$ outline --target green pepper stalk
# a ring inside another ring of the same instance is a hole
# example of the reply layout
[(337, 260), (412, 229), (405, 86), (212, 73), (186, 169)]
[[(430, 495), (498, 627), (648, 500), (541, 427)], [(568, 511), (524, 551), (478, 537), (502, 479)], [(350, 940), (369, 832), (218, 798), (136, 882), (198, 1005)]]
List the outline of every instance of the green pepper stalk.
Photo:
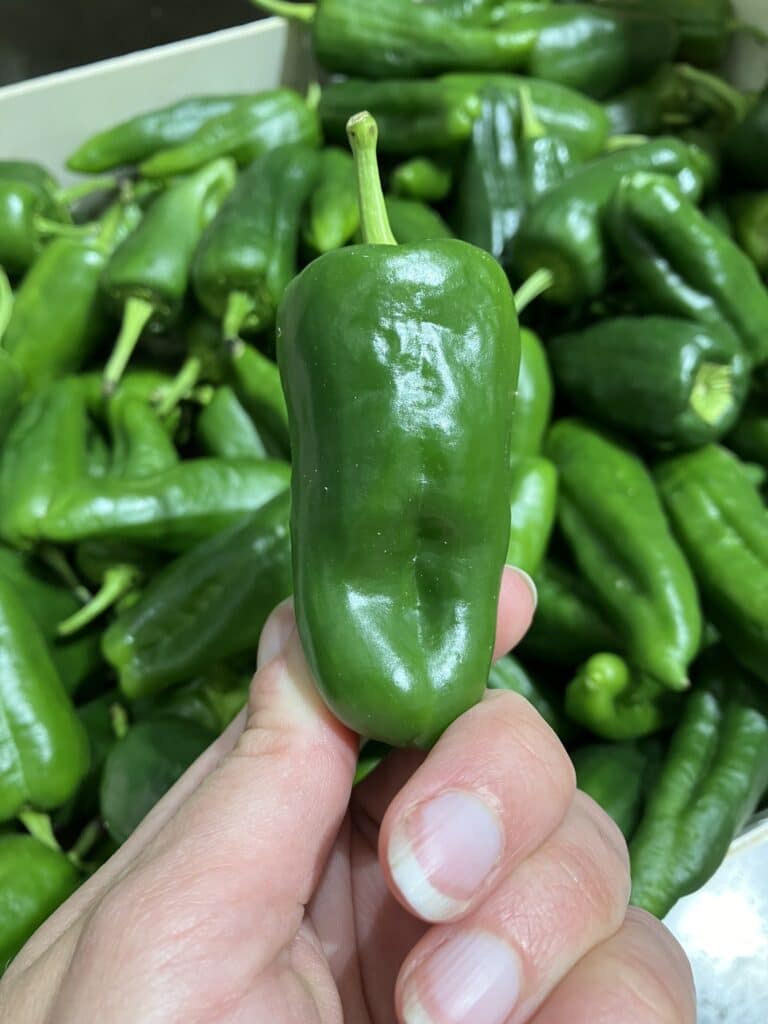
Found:
[(107, 392), (114, 391), (129, 361), (142, 332), (148, 326), (159, 329), (172, 323), (180, 314), (195, 250), (202, 233), (235, 183), (236, 171), (233, 161), (223, 159), (214, 161), (195, 173), (174, 183), (152, 203), (138, 228), (122, 242), (112, 256), (104, 271), (102, 285), (106, 295), (123, 314), (122, 327), (113, 351), (104, 369), (104, 387)]
[[(325, 254), (308, 265), (287, 289), (278, 316), (276, 349), (288, 407), (293, 465), (291, 530), (295, 602), (299, 633), (321, 693), (337, 715), (360, 734), (395, 745), (428, 745), (459, 714), (481, 698), (491, 662), (498, 592), (509, 532), (509, 429), (518, 358), (517, 326), (511, 289), (502, 268), (487, 253), (453, 238), (398, 246), (388, 220), (375, 153), (377, 127), (369, 112), (351, 117), (348, 132), (358, 175), (363, 243)], [(342, 663), (341, 650), (355, 652), (356, 666)], [(350, 671), (366, 682), (350, 689)]]

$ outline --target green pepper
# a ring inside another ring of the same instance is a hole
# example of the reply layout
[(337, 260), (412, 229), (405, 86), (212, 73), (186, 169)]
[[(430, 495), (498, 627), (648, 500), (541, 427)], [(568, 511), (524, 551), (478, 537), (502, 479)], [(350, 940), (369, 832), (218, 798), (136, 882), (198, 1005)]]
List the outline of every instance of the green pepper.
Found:
[(542, 196), (528, 211), (521, 224), (511, 256), (518, 278), (523, 281), (540, 268), (548, 269), (553, 275), (553, 283), (544, 296), (544, 300), (566, 306), (599, 295), (605, 290), (608, 264), (601, 219), (620, 181), (635, 171), (653, 171), (675, 179), (681, 190), (695, 199), (699, 197), (712, 172), (711, 163), (702, 151), (677, 139), (661, 138), (653, 141), (614, 151), (576, 171), (561, 184)]
[[(278, 361), (286, 390), (293, 457), (291, 530), (297, 622), (304, 648), (322, 694), (342, 720), (366, 736), (398, 745), (427, 745), (461, 712), (481, 698), (491, 659), (500, 578), (508, 539), (510, 397), (514, 390), (519, 350), (514, 302), (505, 274), (489, 255), (455, 239), (397, 247), (388, 223), (375, 158), (376, 123), (366, 112), (350, 120), (349, 135), (357, 165), (364, 244), (329, 253), (312, 262), (289, 286), (278, 316)], [(349, 688), (350, 674), (360, 673), (365, 685)]]
[(520, 332), (520, 365), (515, 399), (511, 441), (511, 450), (514, 456), (533, 456), (539, 453), (551, 415), (553, 400), (553, 382), (546, 352), (539, 338), (530, 330), (523, 328)]
[(164, 178), (193, 171), (218, 158), (233, 157), (239, 166), (245, 166), (269, 150), (293, 143), (315, 146), (321, 141), (318, 114), (313, 104), (292, 89), (280, 88), (259, 93), (237, 104), (230, 110), (217, 115), (201, 124), (193, 134), (177, 144), (161, 150), (141, 162), (139, 172), (146, 178)]
[(256, 333), (272, 327), (277, 305), (285, 289), (297, 272), (297, 257), (302, 209), (310, 194), (317, 174), (317, 152), (308, 146), (299, 144), (267, 151), (239, 176), (238, 182), (200, 238), (192, 268), (192, 281), (198, 302), (210, 315), (222, 320), (224, 338), (230, 342), (238, 339), (242, 333)]
[(70, 218), (67, 210), (51, 198), (45, 190), (26, 181), (6, 180), (0, 177), (0, 263), (11, 276), (21, 275), (32, 264), (44, 245), (43, 236), (39, 229), (40, 218), (69, 222)]
[(0, 675), (0, 704), (7, 734), (4, 741), (6, 770), (0, 781), (0, 821), (8, 821), (26, 808), (43, 811), (50, 810), (64, 803), (74, 792), (87, 770), (89, 757), (87, 738), (59, 678), (40, 629), (15, 592), (15, 587), (0, 575), (0, 649), (2, 653), (2, 671)]
[(144, 112), (91, 136), (83, 142), (67, 160), (67, 167), (71, 170), (84, 173), (93, 173), (138, 163), (159, 151), (187, 140), (205, 123), (253, 100), (254, 96), (247, 94), (223, 94), (217, 95), (188, 97), (169, 106)]
[(291, 592), (291, 583), (288, 520), (289, 497), (286, 490), (250, 516), (191, 549), (158, 573), (137, 601), (118, 616), (103, 635), (103, 653), (117, 671), (122, 691), (131, 699), (159, 691), (183, 681), (227, 657), (256, 648), (261, 629), (274, 606)]
[(673, 57), (678, 38), (675, 25), (663, 16), (642, 12), (604, 10), (588, 5), (562, 7), (541, 5), (512, 9), (512, 16), (496, 25), (486, 25), (455, 18), (435, 8), (405, 0), (381, 0), (362, 9), (352, 0), (320, 0), (316, 3), (288, 3), (283, 0), (251, 0), (259, 9), (311, 24), (314, 51), (321, 65), (333, 71), (384, 79), (404, 75), (423, 76), (451, 70), (514, 70), (558, 82), (597, 96), (606, 95), (625, 83), (643, 79), (659, 64)]
[(679, 710), (679, 694), (673, 694), (658, 680), (646, 672), (628, 664), (621, 656), (611, 653), (601, 652), (591, 656), (576, 672), (565, 692), (565, 710), (568, 717), (603, 738), (615, 741), (622, 741), (640, 738), (659, 731), (674, 721)]
[(596, 596), (582, 577), (550, 559), (546, 559), (534, 575), (538, 596), (536, 612), (531, 626), (519, 647), (520, 653), (549, 664), (560, 664), (573, 667), (598, 651), (618, 651), (622, 645), (615, 630), (607, 622)]
[(768, 188), (768, 169), (763, 155), (768, 144), (768, 86), (761, 93), (753, 98), (745, 115), (729, 132), (723, 142), (723, 157), (727, 172), (731, 179), (735, 178), (748, 186), (756, 188)]
[(753, 261), (758, 270), (763, 277), (768, 276), (768, 191), (736, 194), (727, 200), (727, 209), (735, 240)]
[(669, 459), (656, 468), (656, 480), (675, 532), (696, 576), (708, 616), (735, 658), (768, 682), (768, 514), (759, 491), (736, 456), (719, 446), (711, 445), (697, 451)]
[(94, 234), (73, 238), (63, 237), (54, 239), (35, 261), (17, 291), (12, 314), (2, 344), (11, 354), (24, 375), (27, 390), (33, 391), (52, 380), (79, 369), (106, 336), (109, 326), (100, 288), (102, 275), (113, 250), (138, 224), (142, 213), (136, 204), (117, 205), (109, 211)]
[(399, 244), (408, 244), (452, 238), (453, 232), (438, 212), (426, 204), (415, 200), (408, 200), (397, 197), (387, 196), (385, 202), (386, 213), (394, 236)]
[(727, 436), (724, 443), (743, 459), (749, 462), (755, 463), (768, 469), (768, 415), (756, 400), (750, 400), (735, 426)]
[(226, 459), (237, 458), (260, 459), (268, 456), (257, 427), (231, 387), (222, 385), (214, 391), (213, 395), (201, 411), (196, 421), (195, 436), (203, 451), (207, 455)]
[(80, 881), (76, 868), (62, 852), (52, 849), (30, 835), (8, 834), (0, 836), (0, 974), (38, 928), (76, 889)]
[(452, 169), (449, 163), (437, 161), (425, 156), (416, 156), (398, 164), (393, 170), (389, 179), (389, 186), (393, 194), (408, 199), (413, 199), (430, 203), (439, 202), (447, 198), (451, 191), (453, 183)]
[[(2, 445), (20, 406), (23, 386), (23, 375), (11, 356), (0, 348), (0, 446)], [(2, 339), (2, 334), (0, 334), (0, 342)]]
[(457, 183), (453, 222), (459, 237), (485, 249), (498, 259), (502, 257), (517, 233), (525, 208), (539, 196), (564, 179), (567, 165), (572, 162), (567, 145), (556, 136), (547, 134), (535, 115), (527, 87), (521, 86), (517, 112), (509, 102), (506, 92), (490, 84), (481, 93), (482, 107), (474, 126), (472, 137)]
[(721, 437), (736, 421), (749, 389), (750, 364), (737, 337), (725, 323), (708, 325), (664, 316), (610, 318), (579, 331), (553, 338), (548, 350), (559, 390), (581, 412), (660, 448), (697, 447)]
[(488, 679), (488, 688), (513, 691), (528, 700), (536, 710), (553, 730), (559, 731), (561, 726), (561, 716), (552, 699), (516, 658), (511, 655), (507, 655), (494, 662), (491, 667)]
[(577, 749), (571, 756), (575, 768), (578, 788), (594, 799), (613, 819), (620, 828), (626, 839), (630, 838), (639, 820), (645, 796), (645, 786), (649, 763), (648, 750), (634, 743), (625, 741), (621, 743), (594, 744)]
[(480, 91), (490, 85), (505, 91), (516, 115), (521, 85), (528, 88), (535, 117), (549, 134), (555, 135), (567, 144), (575, 159), (584, 160), (597, 156), (602, 150), (608, 137), (609, 125), (607, 115), (600, 105), (575, 91), (557, 83), (513, 75), (454, 73), (427, 80), (406, 79), (376, 82), (354, 79), (331, 82), (322, 89), (319, 109), (325, 135), (337, 141), (343, 140), (347, 119), (361, 108), (370, 111), (379, 125), (381, 150), (386, 152), (411, 154), (446, 150), (466, 142), (471, 135), (474, 121), (480, 110)]
[(510, 535), (506, 558), (506, 563), (517, 567), (532, 575), (537, 571), (544, 557), (555, 520), (557, 489), (557, 470), (549, 460), (537, 455), (513, 459), (510, 507)]
[(263, 431), (270, 452), (275, 455), (286, 455), (290, 449), (288, 433), (288, 414), (278, 367), (274, 362), (255, 348), (241, 342), (232, 347), (228, 370), (229, 381), (238, 398), (258, 428)]
[(230, 160), (213, 161), (195, 173), (172, 184), (153, 201), (139, 227), (121, 243), (111, 257), (102, 276), (102, 285), (107, 297), (123, 316), (121, 332), (104, 371), (104, 386), (111, 391), (116, 387), (143, 330), (148, 325), (158, 330), (174, 322), (181, 312), (194, 252), (204, 228), (212, 220), (225, 197), (231, 190), (235, 181), (235, 166)]
[(144, 717), (171, 716), (194, 722), (215, 734), (221, 733), (247, 704), (251, 680), (250, 674), (244, 674), (224, 665), (214, 665), (186, 684), (155, 696), (133, 702), (131, 708), (133, 714), (139, 721)]
[(650, 135), (671, 131), (681, 131), (689, 126), (700, 125), (706, 129), (720, 131), (742, 117), (746, 108), (746, 98), (721, 78), (682, 64), (662, 66), (650, 79), (621, 93), (605, 103), (605, 109), (610, 120), (613, 133), (621, 135), (645, 134)]
[(287, 464), (278, 460), (230, 460), (201, 458), (184, 461), (160, 473), (140, 478), (109, 478), (83, 482), (58, 493), (47, 510), (40, 526), (41, 537), (58, 544), (70, 544), (92, 539), (135, 541), (161, 550), (181, 551), (224, 528), (244, 514), (254, 511), (287, 487), (290, 473)]
[(701, 673), (700, 685), (688, 696), (679, 722), (673, 734), (656, 783), (649, 793), (645, 809), (630, 846), (632, 877), (632, 903), (662, 918), (679, 898), (697, 889), (708, 880), (720, 864), (735, 836), (754, 810), (768, 783), (768, 717), (762, 697), (732, 663), (720, 661), (715, 669), (709, 667)]
[(359, 229), (360, 217), (357, 196), (354, 164), (350, 154), (346, 151), (336, 147), (327, 147), (319, 154), (317, 176), (303, 218), (302, 236), (305, 243), (313, 254), (321, 254), (343, 246), (353, 238)]
[(687, 562), (671, 533), (651, 478), (642, 462), (626, 449), (577, 420), (560, 420), (551, 428), (544, 452), (558, 467), (560, 483), (558, 520), (579, 568), (602, 605), (607, 619), (621, 636), (627, 658), (638, 669), (653, 676), (671, 689), (684, 689), (688, 684), (688, 666), (700, 647), (702, 623), (696, 587)]
[(606, 212), (608, 229), (625, 271), (643, 303), (652, 310), (693, 319), (717, 327), (724, 321), (733, 328), (756, 365), (768, 360), (768, 293), (749, 257), (687, 198), (670, 179), (654, 174), (639, 173), (627, 176), (618, 185)]
[(215, 740), (216, 734), (195, 722), (176, 717), (166, 716), (135, 723), (110, 751), (106, 759), (100, 787), (100, 812), (106, 829), (116, 842), (121, 843), (125, 841), (158, 801), (207, 747)]

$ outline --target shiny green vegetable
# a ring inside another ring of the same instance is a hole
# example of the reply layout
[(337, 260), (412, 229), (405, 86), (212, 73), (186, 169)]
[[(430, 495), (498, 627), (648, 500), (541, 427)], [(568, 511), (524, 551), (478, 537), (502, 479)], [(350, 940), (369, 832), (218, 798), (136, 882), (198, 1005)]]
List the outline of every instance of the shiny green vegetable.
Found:
[(517, 567), (532, 575), (537, 571), (545, 554), (555, 521), (557, 492), (557, 470), (551, 461), (539, 456), (521, 457), (512, 460), (510, 510), (510, 534), (506, 558), (506, 563)]

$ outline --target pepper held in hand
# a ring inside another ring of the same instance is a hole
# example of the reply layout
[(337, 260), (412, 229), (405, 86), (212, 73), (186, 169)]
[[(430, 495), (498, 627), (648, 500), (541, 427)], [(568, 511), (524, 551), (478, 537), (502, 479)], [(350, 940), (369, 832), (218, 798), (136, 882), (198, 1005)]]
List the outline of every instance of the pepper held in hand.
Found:
[(296, 615), (304, 647), (321, 691), (336, 715), (361, 734), (397, 745), (429, 745), (456, 716), (481, 698), (491, 659), (499, 586), (509, 531), (509, 438), (519, 342), (512, 294), (504, 273), (489, 255), (454, 239), (396, 247), (386, 218), (375, 159), (376, 124), (367, 112), (350, 119), (349, 134), (358, 167), (365, 244), (326, 254), (311, 263), (288, 288), (278, 315), (277, 351), (288, 404), (293, 459), (292, 534)]

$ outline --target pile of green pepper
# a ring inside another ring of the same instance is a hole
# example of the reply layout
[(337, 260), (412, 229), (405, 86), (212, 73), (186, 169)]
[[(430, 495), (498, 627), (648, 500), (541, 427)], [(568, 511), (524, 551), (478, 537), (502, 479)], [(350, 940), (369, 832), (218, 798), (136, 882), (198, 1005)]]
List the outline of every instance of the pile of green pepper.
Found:
[[(258, 8), (306, 23), (319, 64), (335, 75), (321, 88), (191, 97), (92, 135), (69, 157), (69, 169), (88, 177), (66, 189), (35, 161), (0, 160), (0, 735), (0, 970), (42, 920), (118, 847), (162, 794), (244, 705), (258, 635), (272, 607), (293, 593), (300, 635), (323, 697), (366, 740), (358, 776), (372, 770), (389, 745), (427, 746), (488, 687), (512, 689), (529, 699), (572, 752), (580, 785), (612, 814), (630, 842), (634, 903), (660, 916), (709, 877), (768, 788), (768, 181), (768, 94), (741, 94), (720, 76), (726, 38), (737, 27), (729, 0), (550, 2), (546, 0), (318, 0), (317, 4), (254, 0)], [(524, 568), (538, 586), (536, 619), (517, 652), (490, 666), (503, 564)]]

